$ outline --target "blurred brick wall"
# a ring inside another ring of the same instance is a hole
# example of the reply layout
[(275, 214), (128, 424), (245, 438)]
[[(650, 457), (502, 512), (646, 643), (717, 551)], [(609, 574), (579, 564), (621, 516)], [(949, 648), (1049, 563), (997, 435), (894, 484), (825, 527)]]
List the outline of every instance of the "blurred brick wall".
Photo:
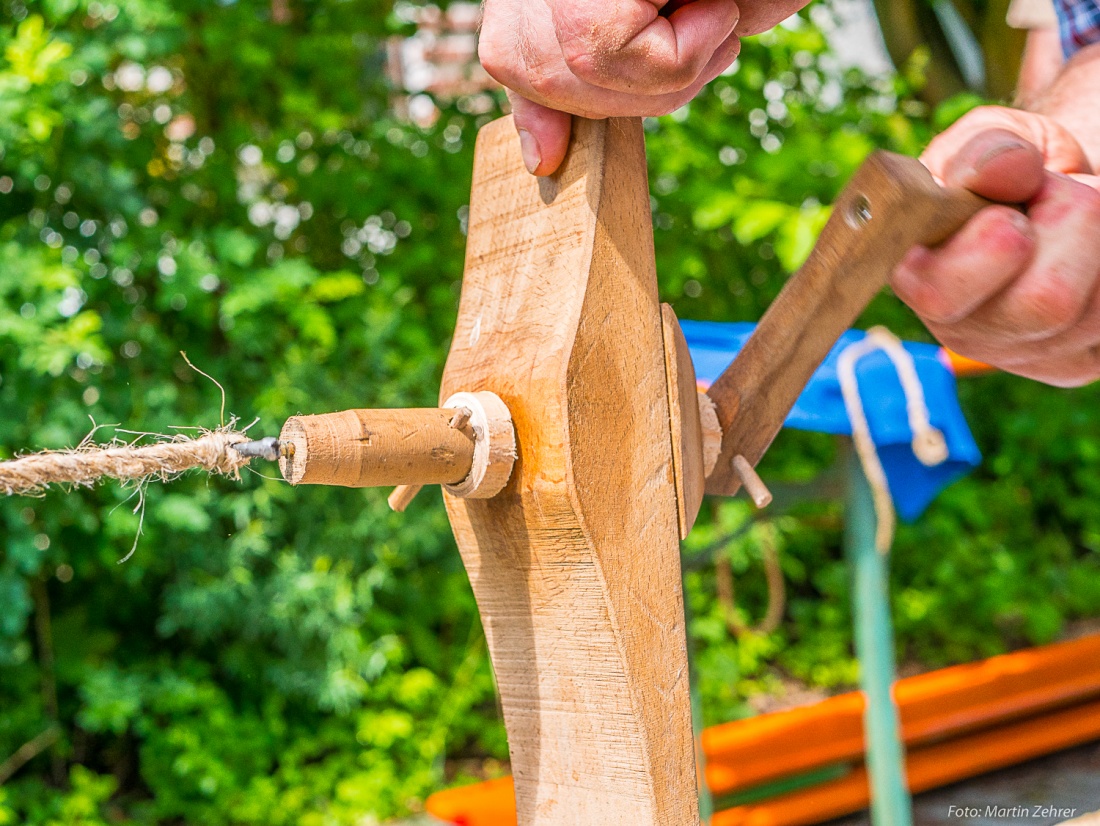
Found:
[(408, 37), (392, 37), (387, 43), (387, 74), (397, 92), (394, 104), (399, 113), (422, 125), (429, 125), (439, 115), (434, 100), (447, 103), (458, 101), (460, 107), (474, 113), (488, 108), (490, 102), (485, 93), (500, 87), (484, 70), (477, 59), (477, 33), (480, 20), (480, 4), (471, 2), (455, 2), (443, 9), (436, 5), (416, 6), (409, 4), (398, 5), (396, 12), (400, 17), (416, 26), (416, 33)]

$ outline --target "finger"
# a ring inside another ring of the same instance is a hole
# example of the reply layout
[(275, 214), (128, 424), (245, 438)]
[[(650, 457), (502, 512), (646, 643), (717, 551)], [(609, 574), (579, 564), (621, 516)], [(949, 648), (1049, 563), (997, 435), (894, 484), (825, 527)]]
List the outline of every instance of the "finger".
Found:
[(966, 188), (989, 199), (1005, 203), (1023, 203), (1034, 197), (1043, 185), (1043, 158), (1037, 147), (1014, 132), (1001, 128), (983, 130), (970, 138), (948, 162), (943, 175), (946, 184)]
[(983, 132), (993, 129), (1003, 130), (1013, 133), (1037, 148), (1047, 170), (1064, 173), (1088, 173), (1092, 171), (1083, 149), (1071, 133), (1056, 122), (1038, 114), (996, 106), (983, 106), (972, 110), (933, 140), (921, 156), (921, 160), (937, 178), (944, 181), (950, 163), (969, 141)]
[(1057, 336), (1040, 341), (1009, 341), (999, 336), (976, 337), (962, 325), (942, 325), (930, 322), (927, 329), (945, 346), (968, 357), (994, 366), (1004, 371), (1061, 386), (1069, 386), (1093, 380), (1095, 376), (1086, 368), (1093, 363), (1091, 355), (1100, 351), (1100, 304), (1095, 293), (1082, 317), (1082, 324)]
[[(1096, 351), (1100, 345), (1100, 288), (1096, 285), (1100, 280), (1100, 260), (1093, 263), (1094, 283), (1091, 296), (1078, 322), (1069, 329), (1052, 337), (1034, 342), (1017, 342), (998, 347), (992, 342), (986, 345), (986, 356), (1003, 369), (1063, 385), (1071, 376), (1078, 380), (1090, 380), (1095, 377), (1082, 367), (1092, 364), (1090, 351)], [(1095, 190), (1100, 191), (1100, 178), (1081, 176)]]
[(936, 325), (929, 325), (929, 329), (940, 342), (961, 355), (992, 365), (1003, 371), (1060, 387), (1078, 387), (1100, 378), (1100, 342), (1082, 346), (1071, 352), (1054, 354), (1040, 344), (1025, 344), (1014, 350), (998, 347), (974, 346), (973, 340), (958, 337), (951, 327), (941, 328)]
[(1021, 343), (1059, 341), (1055, 337), (1083, 324), (1100, 274), (1100, 193), (1065, 176), (1047, 172), (1043, 189), (1029, 207), (1029, 216), (1036, 240), (1035, 254), (1026, 270), (997, 294), (966, 317), (951, 325), (951, 334), (956, 343), (970, 341), (1008, 357)]
[(1079, 387), (1100, 379), (1100, 346), (1092, 346), (1070, 357), (1057, 360), (1047, 360), (1036, 361), (1010, 368), (1009, 372), (1046, 383), (1057, 387), (1070, 388)]
[(530, 173), (540, 176), (550, 175), (559, 168), (567, 152), (571, 129), (571, 115), (528, 100), (520, 95), (509, 91), (508, 96), (512, 106), (514, 123), (518, 132), (524, 164)]
[[(675, 110), (690, 101), (704, 85), (723, 71), (735, 60), (741, 43), (735, 34), (727, 37), (695, 83), (680, 92), (659, 96), (642, 96), (613, 91), (582, 82), (566, 66), (559, 50), (548, 51), (540, 48), (533, 51), (520, 49), (513, 30), (496, 16), (491, 22), (487, 19), (479, 44), (479, 56), (486, 71), (499, 82), (527, 100), (551, 109), (591, 118), (622, 116), (659, 116)], [(544, 21), (538, 15), (540, 6), (535, 8), (533, 17), (526, 18), (526, 27), (549, 34), (542, 40), (555, 38), (548, 10)]]
[(715, 51), (710, 60), (694, 83), (686, 90), (692, 98), (706, 85), (712, 81), (728, 69), (738, 57), (741, 50), (741, 40), (737, 34), (731, 34)]
[(770, 29), (793, 14), (806, 5), (806, 0), (772, 0), (768, 2), (761, 2), (745, 3), (737, 28), (738, 34), (743, 37), (759, 34)]
[(561, 4), (553, 8), (553, 19), (565, 65), (580, 81), (595, 87), (637, 96), (661, 96), (681, 91), (693, 84), (710, 61), (715, 51), (724, 44), (736, 25), (740, 15), (736, 0), (696, 0), (677, 9), (667, 17), (661, 16), (656, 4), (647, 0), (617, 0), (607, 3), (591, 3), (586, 0), (577, 0), (570, 4)]
[(896, 294), (916, 311), (927, 323), (950, 324), (965, 318), (998, 293), (1023, 272), (1035, 253), (1035, 234), (1027, 217), (1008, 207), (994, 206), (982, 210), (946, 243), (934, 249), (918, 246), (910, 252), (892, 276), (892, 286)]
[(587, 118), (660, 116), (676, 110), (690, 101), (704, 85), (715, 77), (736, 58), (739, 43), (734, 36), (725, 47), (727, 51), (716, 59), (714, 66), (708, 66), (705, 73), (686, 89), (676, 93), (658, 96), (639, 96), (598, 88), (580, 81), (562, 65), (545, 69), (546, 73), (538, 76), (530, 76), (511, 71), (510, 67), (493, 64), (493, 77), (527, 100), (551, 109)]

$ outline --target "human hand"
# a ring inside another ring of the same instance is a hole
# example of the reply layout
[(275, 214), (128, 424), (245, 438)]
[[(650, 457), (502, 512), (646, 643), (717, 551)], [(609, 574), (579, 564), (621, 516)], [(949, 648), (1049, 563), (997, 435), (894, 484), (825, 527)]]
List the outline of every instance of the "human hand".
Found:
[(740, 52), (739, 36), (763, 32), (805, 4), (804, 0), (637, 0), (485, 0), (478, 56), (488, 73), (508, 88), (525, 164), (534, 175), (551, 175), (560, 165), (567, 151), (572, 114), (593, 118), (616, 116), (654, 116), (669, 113), (691, 100), (703, 86), (727, 68)]
[(945, 345), (963, 355), (1011, 372), (1058, 386), (1078, 386), (1100, 378), (1100, 208), (1100, 177), (1094, 176), (1084, 151), (1070, 132), (1046, 116), (1002, 107), (982, 107), (971, 112), (930, 143), (921, 160), (943, 184), (966, 188), (993, 200), (1024, 205), (1026, 215), (1006, 205), (985, 207), (954, 236), (938, 248), (914, 247), (892, 277), (893, 290), (917, 312), (932, 333)]

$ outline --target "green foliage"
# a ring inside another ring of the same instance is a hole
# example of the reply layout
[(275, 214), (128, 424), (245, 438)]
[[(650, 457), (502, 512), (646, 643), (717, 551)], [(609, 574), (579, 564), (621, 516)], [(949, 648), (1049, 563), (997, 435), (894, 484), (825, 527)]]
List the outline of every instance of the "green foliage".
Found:
[[(463, 246), (459, 212), (467, 198), (473, 119), (455, 110), (435, 129), (423, 132), (391, 119), (377, 69), (378, 46), (393, 24), (370, 2), (311, 4), (286, 28), (270, 23), (267, 4), (142, 3), (6, 4), (0, 42), (0, 452), (72, 444), (97, 421), (168, 433), (175, 425), (218, 425), (222, 398), (217, 388), (185, 366), (180, 350), (227, 387), (226, 407), (274, 432), (291, 413), (357, 406), (424, 405), (433, 399), (455, 309)], [(133, 558), (119, 566), (138, 532), (135, 491), (109, 487), (0, 503), (7, 540), (0, 562), (1, 704), (20, 710), (0, 722), (0, 754), (7, 755), (41, 730), (48, 715), (35, 685), (41, 646), (28, 628), (34, 579), (47, 581), (63, 739), (57, 753), (73, 766), (64, 794), (39, 780), (42, 757), (9, 786), (4, 804), (16, 822), (91, 822), (122, 812), (140, 822), (345, 823), (406, 810), (441, 781), (444, 753), (507, 756), (476, 612), (441, 509), (427, 494), (403, 519), (389, 513), (377, 492), (290, 489), (250, 473), (241, 483), (190, 477), (145, 491), (143, 532)]]
[[(294, 2), (291, 23), (275, 24), (266, 1), (50, 0), (32, 5), (2, 0), (0, 39), (0, 453), (73, 444), (96, 422), (155, 432), (221, 421), (219, 389), (185, 366), (179, 350), (225, 385), (225, 409), (274, 433), (288, 415), (363, 406), (419, 406), (433, 402), (456, 308), (474, 131), (495, 112), (461, 100), (427, 130), (394, 119), (380, 76), (382, 38), (401, 28), (387, 8), (362, 0)], [(43, 682), (56, 685), (61, 741), (0, 788), (0, 823), (352, 824), (405, 813), (452, 776), (492, 771), (508, 755), (475, 606), (437, 495), (425, 492), (403, 517), (388, 512), (383, 492), (296, 488), (251, 472), (241, 482), (192, 476), (145, 489), (143, 534), (125, 565), (141, 519), (136, 492), (111, 486), (0, 503), (0, 760), (48, 727), (54, 712)], [(875, 145), (916, 153), (930, 135), (929, 118), (903, 79), (873, 82), (835, 66), (818, 29), (806, 21), (746, 43), (742, 60), (686, 110), (648, 124), (660, 288), (684, 318), (755, 319), (806, 254), (845, 178)], [(1067, 393), (1002, 376), (962, 388), (989, 460), (980, 473), (951, 489), (919, 524), (902, 530), (895, 558), (896, 616), (902, 650), (935, 665), (1057, 636), (1067, 619), (1097, 613), (1100, 509), (1088, 458), (1100, 455), (1100, 438), (1086, 413), (1096, 391)], [(698, 679), (708, 723), (745, 713), (749, 694), (777, 690), (788, 676), (829, 687), (854, 679), (839, 506), (827, 500), (773, 521), (789, 589), (787, 619), (777, 633), (730, 639), (708, 557), (728, 553), (737, 584), (737, 612), (749, 623), (764, 614), (763, 533), (753, 526), (742, 502), (709, 503), (686, 552), (707, 557), (686, 576)], [(769, 478), (804, 483), (834, 460), (831, 440), (787, 434), (767, 457)], [(866, 316), (912, 338), (924, 335), (907, 310), (883, 297)]]

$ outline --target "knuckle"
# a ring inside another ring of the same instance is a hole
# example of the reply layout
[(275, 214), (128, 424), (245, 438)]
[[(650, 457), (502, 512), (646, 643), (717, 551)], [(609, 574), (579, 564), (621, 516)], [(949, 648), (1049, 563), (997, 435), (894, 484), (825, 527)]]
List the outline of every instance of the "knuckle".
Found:
[(983, 130), (989, 128), (1015, 126), (1017, 118), (1015, 113), (1003, 106), (992, 105), (988, 104), (976, 107), (965, 114), (957, 121), (953, 128), (967, 130)]
[(974, 108), (966, 113), (959, 119), (959, 123), (968, 123), (995, 120), (999, 120), (1002, 113), (1002, 107), (986, 104)]
[(1097, 376), (1094, 372), (1060, 376), (1046, 383), (1059, 388), (1066, 389), (1073, 389), (1083, 387), (1096, 381)]
[(918, 314), (931, 323), (944, 325), (952, 323), (957, 320), (958, 309), (940, 293), (935, 291), (930, 291), (922, 298), (917, 309)]
[(563, 99), (561, 85), (554, 73), (546, 69), (544, 65), (541, 64), (528, 68), (527, 82), (533, 90), (537, 94), (547, 101), (562, 103)]
[(478, 58), (485, 71), (495, 80), (506, 85), (515, 75), (515, 66), (510, 51), (501, 47), (498, 38), (487, 36), (484, 32), (478, 44)]
[(1066, 286), (1059, 277), (1038, 278), (1035, 285), (1026, 290), (1021, 296), (1021, 327), (1032, 334), (1041, 337), (1056, 334), (1073, 326), (1080, 318), (1083, 310), (1082, 303), (1075, 291)]
[(981, 352), (980, 344), (974, 340), (974, 336), (968, 336), (961, 333), (953, 327), (933, 324), (929, 325), (931, 331), (937, 340), (945, 347), (965, 357), (981, 361), (990, 362), (989, 354)]
[(1077, 205), (1081, 220), (1093, 228), (1100, 227), (1100, 192), (1084, 184), (1080, 184), (1074, 188), (1078, 190)]
[(654, 72), (658, 85), (663, 87), (660, 92), (674, 92), (679, 91), (692, 84), (699, 75), (705, 63), (701, 56), (693, 56), (683, 59), (679, 59), (670, 56), (663, 59), (655, 61)]
[(1100, 350), (1094, 346), (1068, 366), (1062, 363), (1031, 365), (1020, 371), (1053, 386), (1068, 389), (1083, 387), (1100, 379)]
[(915, 279), (907, 286), (903, 298), (926, 323), (941, 325), (947, 325), (957, 320), (959, 310), (956, 302), (941, 289), (937, 288), (923, 279)]
[(614, 60), (601, 55), (579, 43), (574, 42), (570, 47), (563, 47), (562, 54), (567, 69), (580, 80), (589, 83), (600, 83), (606, 76), (616, 74), (613, 70), (609, 72), (609, 65)]
[(1032, 239), (1024, 233), (1029, 231), (1026, 219), (1010, 207), (995, 205), (980, 211), (974, 220), (971, 233), (976, 243), (989, 246), (991, 250), (1014, 257), (1029, 252), (1033, 245)]
[(639, 95), (665, 95), (681, 91), (695, 81), (705, 64), (698, 55), (682, 58), (676, 55), (642, 47), (637, 44), (614, 48), (592, 43), (583, 38), (571, 38), (561, 43), (564, 64), (574, 76), (586, 83)]
[(638, 115), (644, 117), (660, 117), (671, 113), (690, 103), (694, 96), (689, 90), (681, 93), (671, 93), (667, 95), (662, 95), (647, 104), (638, 107)]
[(678, 58), (672, 55), (654, 59), (652, 70), (654, 77), (655, 94), (674, 93), (682, 90), (694, 83), (705, 66), (706, 58), (702, 55), (694, 55), (683, 58)]
[(1094, 345), (1088, 348), (1085, 370), (1079, 375), (1080, 383), (1074, 386), (1083, 386), (1097, 381), (1100, 377), (1100, 345)]
[(941, 294), (932, 290), (917, 290), (909, 300), (910, 305), (926, 323), (946, 325), (954, 321), (954, 313), (952, 308)]

